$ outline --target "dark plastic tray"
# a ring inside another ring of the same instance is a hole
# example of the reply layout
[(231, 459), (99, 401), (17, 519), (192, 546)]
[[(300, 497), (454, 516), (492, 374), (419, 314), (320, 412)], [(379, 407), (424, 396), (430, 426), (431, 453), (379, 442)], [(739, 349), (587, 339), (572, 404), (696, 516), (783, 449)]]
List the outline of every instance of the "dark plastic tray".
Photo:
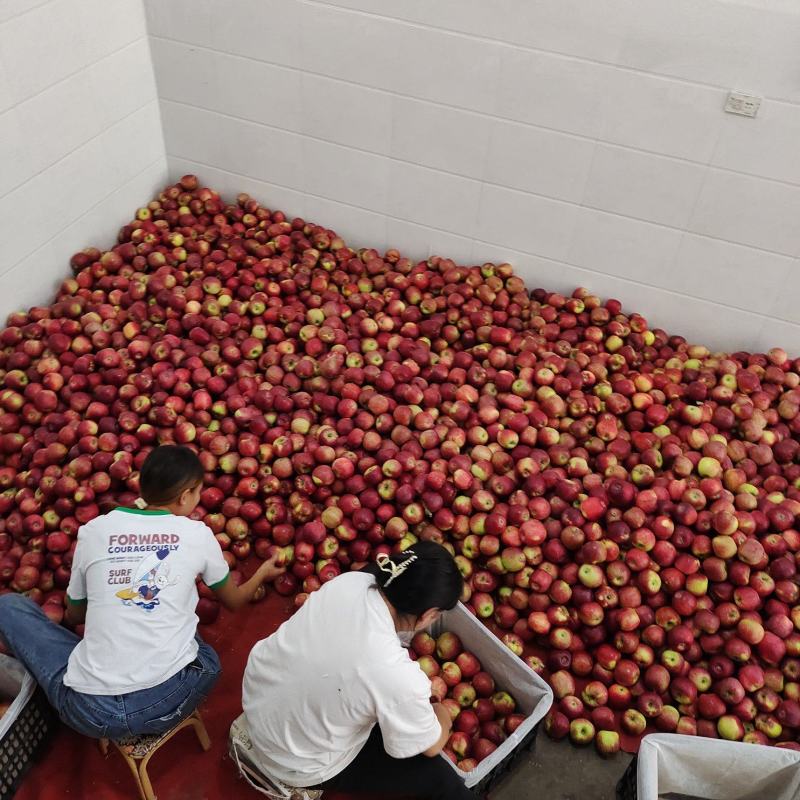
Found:
[(617, 783), (616, 790), (616, 796), (617, 800), (637, 800), (638, 796), (637, 781), (637, 765), (638, 757), (634, 755), (625, 772)]
[(539, 729), (542, 723), (540, 722), (532, 728), (519, 745), (474, 788), (478, 795), (481, 796), (499, 784), (516, 766), (522, 757), (530, 753), (534, 750)]
[(0, 742), (0, 800), (11, 800), (22, 781), (24, 776), (55, 730), (57, 719), (42, 690), (38, 686)]
[(458, 635), (466, 648), (475, 654), (483, 666), (496, 679), (498, 689), (506, 689), (514, 694), (520, 711), (526, 714), (526, 721), (510, 736), (486, 759), (470, 772), (464, 773), (448, 762), (464, 779), (467, 786), (481, 793), (496, 785), (534, 746), (538, 729), (552, 703), (552, 690), (540, 677), (506, 647), (494, 633), (459, 603), (455, 608), (444, 613), (433, 627), (432, 633), (436, 635), (446, 629)]

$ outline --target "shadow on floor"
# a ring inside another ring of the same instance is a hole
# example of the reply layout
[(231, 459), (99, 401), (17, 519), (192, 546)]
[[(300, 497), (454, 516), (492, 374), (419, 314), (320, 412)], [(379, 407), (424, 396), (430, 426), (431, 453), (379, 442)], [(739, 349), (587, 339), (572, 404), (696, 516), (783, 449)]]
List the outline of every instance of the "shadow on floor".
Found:
[(566, 741), (554, 742), (541, 731), (537, 739), (535, 748), (490, 795), (490, 800), (615, 800), (615, 787), (631, 759), (630, 755), (621, 752), (611, 759), (603, 759), (596, 752), (593, 746), (577, 747)]

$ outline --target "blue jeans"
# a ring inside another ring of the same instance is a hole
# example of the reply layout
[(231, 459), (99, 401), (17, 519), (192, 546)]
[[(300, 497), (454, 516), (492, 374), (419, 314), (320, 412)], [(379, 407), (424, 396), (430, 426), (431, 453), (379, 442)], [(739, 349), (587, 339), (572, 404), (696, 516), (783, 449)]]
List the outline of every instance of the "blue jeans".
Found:
[(136, 735), (164, 733), (189, 716), (210, 691), (221, 672), (219, 660), (213, 649), (197, 637), (199, 648), (196, 660), (157, 686), (120, 695), (91, 695), (78, 692), (64, 685), (63, 681), (70, 654), (80, 640), (77, 635), (49, 620), (38, 605), (21, 594), (0, 595), (0, 634), (14, 655), (27, 669), (42, 688), (63, 722), (75, 730), (90, 737), (118, 739)]

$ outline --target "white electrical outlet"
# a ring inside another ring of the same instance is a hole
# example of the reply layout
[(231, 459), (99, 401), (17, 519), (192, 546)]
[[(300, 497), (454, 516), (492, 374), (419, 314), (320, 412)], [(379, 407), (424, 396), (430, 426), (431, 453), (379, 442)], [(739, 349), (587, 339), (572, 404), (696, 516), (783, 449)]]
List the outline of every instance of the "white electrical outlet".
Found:
[(729, 113), (750, 117), (755, 117), (760, 106), (761, 98), (736, 92), (730, 92), (728, 96), (724, 110)]

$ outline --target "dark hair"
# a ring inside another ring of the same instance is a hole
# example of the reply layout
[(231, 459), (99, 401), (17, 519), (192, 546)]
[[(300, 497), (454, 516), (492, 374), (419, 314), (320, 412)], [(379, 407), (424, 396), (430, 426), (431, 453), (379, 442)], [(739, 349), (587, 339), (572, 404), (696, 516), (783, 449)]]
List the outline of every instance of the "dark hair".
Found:
[[(385, 561), (384, 570), (375, 562), (364, 569), (375, 577), (380, 591), (399, 613), (418, 616), (430, 609), (449, 610), (455, 606), (463, 590), (463, 580), (453, 557), (447, 549), (431, 540), (416, 543), (401, 553), (389, 557), (391, 563)], [(392, 566), (404, 570), (397, 575), (397, 570), (392, 570)]]
[(177, 445), (165, 445), (154, 448), (148, 455), (142, 467), (140, 475), (140, 492), (143, 499), (150, 505), (167, 505), (177, 500), (186, 489), (192, 488), (202, 482), (204, 475), (204, 470), (196, 454), (189, 447)]

